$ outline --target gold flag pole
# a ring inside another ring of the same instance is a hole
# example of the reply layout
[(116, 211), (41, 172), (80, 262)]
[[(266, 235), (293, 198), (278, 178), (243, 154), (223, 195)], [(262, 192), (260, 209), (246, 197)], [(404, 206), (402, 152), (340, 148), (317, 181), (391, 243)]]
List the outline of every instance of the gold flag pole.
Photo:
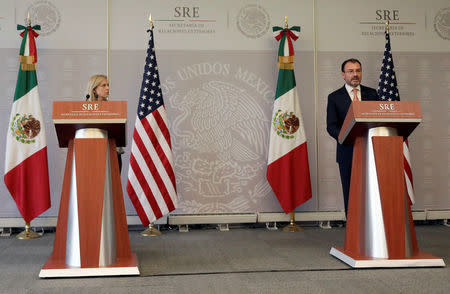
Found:
[(389, 20), (387, 20), (385, 24), (386, 24), (386, 28), (385, 26), (386, 30), (386, 31), (389, 35), (390, 26), (389, 28), (390, 24)]
[(162, 235), (162, 233), (155, 227), (153, 222), (151, 222), (148, 227), (148, 228), (139, 234), (142, 236), (144, 236), (149, 237), (147, 236), (153, 237)]
[[(16, 238), (19, 239), (26, 240), (40, 238), (41, 236), (41, 235), (31, 230), (30, 222), (26, 222), (25, 226), (25, 230), (18, 234)], [(26, 19), (27, 26), (31, 26), (31, 19), (29, 11), (27, 14), (27, 21)]]
[[(145, 236), (150, 236), (154, 237), (155, 236), (159, 236), (163, 234), (155, 227), (153, 222), (150, 222), (150, 223), (147, 229), (140, 233), (140, 235)], [(149, 18), (149, 25), (151, 30), (153, 30), (154, 27), (152, 19), (152, 15), (150, 13), (148, 20)]]
[(150, 13), (149, 18), (149, 23), (150, 29), (153, 29), (154, 27), (152, 19), (152, 15)]
[[(303, 231), (303, 229), (295, 224), (295, 211), (292, 211), (290, 214), (290, 221), (289, 225), (285, 226), (282, 230), (285, 232), (296, 232)], [(289, 69), (293, 69), (293, 58), (292, 60), (288, 60), (289, 66), (285, 65), (281, 67), (280, 65), (280, 68)], [(289, 17), (285, 16), (284, 23), (284, 28), (287, 29), (288, 29), (288, 18)]]
[(292, 211), (290, 214), (290, 224), (286, 226), (282, 229), (285, 232), (296, 232), (303, 231), (303, 229), (295, 224), (295, 211)]
[(19, 239), (26, 240), (40, 238), (41, 236), (41, 235), (35, 232), (30, 229), (30, 224), (28, 221), (25, 225), (25, 230), (18, 234), (16, 238)]

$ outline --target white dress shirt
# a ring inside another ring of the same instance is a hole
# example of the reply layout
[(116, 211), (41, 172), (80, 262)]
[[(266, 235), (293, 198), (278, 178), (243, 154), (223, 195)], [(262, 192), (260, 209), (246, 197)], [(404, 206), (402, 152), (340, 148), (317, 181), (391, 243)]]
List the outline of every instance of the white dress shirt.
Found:
[[(347, 84), (345, 84), (345, 87), (348, 92), (350, 97), (352, 100), (352, 101), (354, 100), (354, 96), (353, 87)], [(358, 93), (357, 91), (359, 101), (363, 101), (361, 99), (361, 88), (359, 84), (356, 88), (357, 90), (358, 88)]]

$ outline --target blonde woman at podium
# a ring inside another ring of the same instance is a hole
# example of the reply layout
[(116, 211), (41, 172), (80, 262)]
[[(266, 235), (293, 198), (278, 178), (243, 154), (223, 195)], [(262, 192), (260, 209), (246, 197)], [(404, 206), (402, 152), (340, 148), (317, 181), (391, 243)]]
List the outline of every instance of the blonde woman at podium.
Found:
[(88, 82), (87, 89), (88, 94), (86, 96), (86, 101), (106, 101), (108, 100), (109, 92), (109, 82), (106, 76), (104, 75), (94, 75), (92, 76), (91, 76)]
[[(109, 93), (109, 82), (107, 76), (98, 74), (90, 77), (87, 86), (87, 90), (86, 101), (108, 101)], [(119, 165), (119, 169), (121, 172), (122, 165), (122, 161), (121, 156), (124, 152), (123, 147), (116, 147), (117, 152)]]

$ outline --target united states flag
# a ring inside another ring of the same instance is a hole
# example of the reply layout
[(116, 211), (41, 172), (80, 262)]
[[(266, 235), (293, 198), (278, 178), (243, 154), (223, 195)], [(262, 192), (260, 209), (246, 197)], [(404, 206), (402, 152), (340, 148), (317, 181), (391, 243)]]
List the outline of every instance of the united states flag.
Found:
[[(385, 37), (386, 41), (384, 55), (381, 67), (381, 71), (379, 81), (378, 90), (378, 94), (381, 99), (385, 101), (400, 101), (399, 90), (398, 92), (396, 76), (394, 69), (394, 65), (391, 51), (390, 36), (388, 31), (385, 31)], [(414, 203), (414, 194), (412, 173), (411, 169), (409, 149), (407, 139), (403, 144), (404, 166), (405, 180), (407, 188), (408, 195), (410, 200), (413, 205)]]
[(144, 226), (145, 226), (177, 208), (177, 197), (175, 179), (173, 168), (173, 160), (170, 137), (162, 94), (154, 46), (153, 32), (150, 28), (147, 53), (137, 112), (132, 144), (128, 174), (127, 192)]

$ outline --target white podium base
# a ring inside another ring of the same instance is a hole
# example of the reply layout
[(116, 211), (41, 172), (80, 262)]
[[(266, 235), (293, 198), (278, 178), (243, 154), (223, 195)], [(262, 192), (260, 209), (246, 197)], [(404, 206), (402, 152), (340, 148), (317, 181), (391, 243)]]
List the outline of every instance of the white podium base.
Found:
[(84, 277), (107, 276), (124, 276), (139, 275), (140, 273), (138, 267), (112, 267), (110, 268), (106, 267), (101, 268), (78, 268), (56, 269), (42, 269), (39, 274), (39, 278), (47, 278), (70, 277)]
[(443, 259), (435, 257), (427, 253), (421, 252), (416, 256), (406, 259), (394, 259), (372, 258), (365, 259), (353, 257), (348, 255), (344, 252), (343, 248), (339, 248), (331, 247), (330, 254), (354, 268), (390, 268), (413, 267), (446, 267)]
[(85, 277), (108, 276), (122, 276), (141, 275), (138, 268), (136, 255), (133, 252), (130, 259), (121, 261), (116, 264), (112, 266), (106, 267), (89, 268), (71, 267), (64, 265), (55, 264), (50, 258), (46, 265), (42, 268), (39, 274), (39, 278), (53, 278), (76, 277)]

